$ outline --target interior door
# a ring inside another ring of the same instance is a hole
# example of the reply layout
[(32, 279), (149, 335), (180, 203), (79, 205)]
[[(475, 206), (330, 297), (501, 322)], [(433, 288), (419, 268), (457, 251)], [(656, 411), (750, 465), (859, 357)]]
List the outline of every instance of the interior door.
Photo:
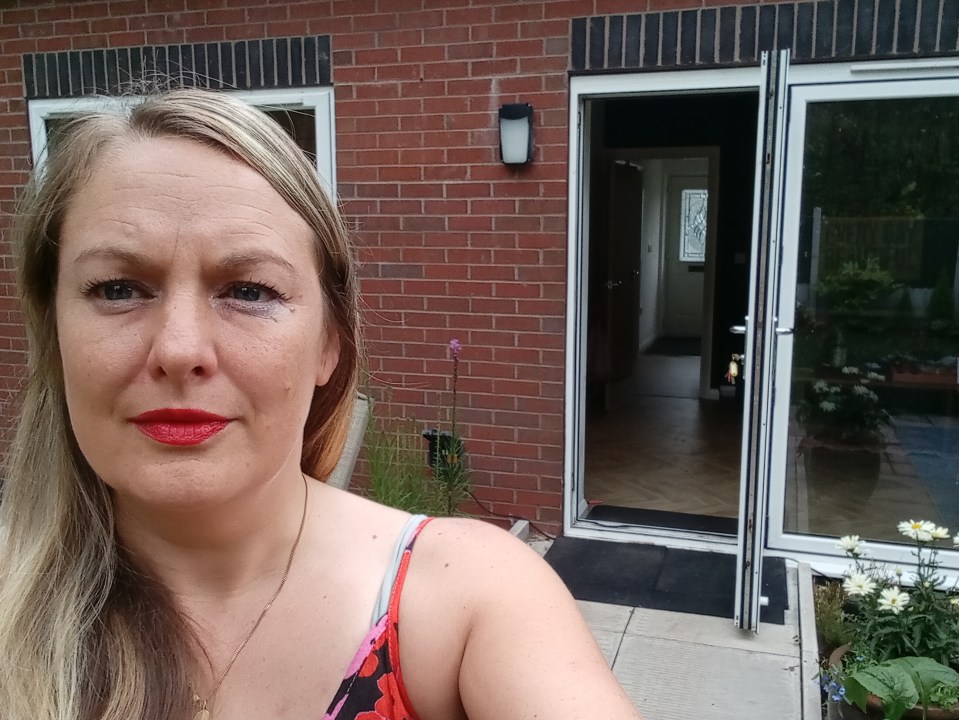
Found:
[(734, 617), (735, 625), (745, 629), (758, 630), (762, 587), (762, 562), (767, 524), (767, 494), (769, 483), (769, 449), (773, 392), (772, 381), (775, 365), (776, 335), (788, 333), (788, 329), (776, 327), (775, 307), (778, 294), (778, 265), (781, 242), (781, 217), (782, 162), (787, 112), (786, 84), (789, 50), (777, 54), (763, 53), (762, 57), (753, 224), (750, 264), (750, 281), (748, 313), (744, 319), (745, 353), (742, 377), (744, 402), (741, 465), (739, 524), (737, 539), (737, 578)]
[(605, 288), (607, 341), (610, 360), (609, 381), (619, 380), (628, 376), (633, 368), (639, 349), (640, 276), (643, 179), (642, 170), (637, 164), (617, 161), (611, 164), (609, 211), (609, 236)]
[[(707, 194), (708, 180), (706, 176), (688, 176), (680, 175), (670, 178), (667, 190), (667, 211), (665, 221), (666, 238), (664, 262), (664, 303), (662, 323), (662, 334), (668, 337), (701, 338), (704, 329), (705, 248), (707, 205), (702, 199)], [(690, 234), (702, 239), (690, 249)]]

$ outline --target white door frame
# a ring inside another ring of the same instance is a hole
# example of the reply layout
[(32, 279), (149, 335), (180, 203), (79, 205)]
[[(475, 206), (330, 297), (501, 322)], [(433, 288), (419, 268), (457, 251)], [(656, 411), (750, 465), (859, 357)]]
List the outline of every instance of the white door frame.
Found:
[(787, 81), (789, 66), (789, 50), (776, 54), (763, 52), (761, 61), (762, 79), (757, 128), (753, 212), (749, 278), (749, 298), (743, 323), (745, 342), (743, 369), (744, 399), (734, 612), (734, 622), (738, 627), (759, 632), (763, 561), (766, 548), (768, 496), (772, 466), (770, 462), (771, 425), (774, 391), (773, 378), (776, 366), (776, 346), (774, 340), (781, 332), (792, 333), (780, 324), (775, 310), (781, 273), (777, 271), (782, 243), (781, 221), (785, 127), (788, 117)]
[(585, 241), (589, 218), (587, 169), (589, 165), (588, 101), (613, 97), (710, 93), (753, 89), (759, 92), (760, 68), (754, 67), (716, 70), (677, 71), (607, 76), (579, 76), (570, 79), (567, 308), (565, 449), (564, 454), (564, 534), (575, 537), (651, 543), (673, 547), (734, 553), (736, 549), (736, 538), (707, 533), (659, 528), (643, 528), (581, 518), (587, 508), (583, 490), (585, 407), (583, 392), (586, 372), (585, 321), (587, 316), (588, 288), (585, 279), (588, 275), (588, 250)]

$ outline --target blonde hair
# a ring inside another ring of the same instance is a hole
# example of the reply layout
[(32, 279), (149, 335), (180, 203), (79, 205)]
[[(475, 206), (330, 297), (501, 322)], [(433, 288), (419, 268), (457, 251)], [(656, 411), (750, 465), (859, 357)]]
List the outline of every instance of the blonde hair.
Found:
[(20, 418), (8, 459), (0, 517), (0, 716), (5, 720), (167, 720), (188, 715), (191, 708), (189, 630), (165, 589), (134, 564), (115, 540), (111, 497), (80, 452), (67, 413), (54, 307), (60, 228), (70, 200), (107, 149), (137, 138), (178, 137), (199, 142), (228, 154), (255, 169), (313, 229), (319, 279), (326, 298), (330, 328), (339, 337), (340, 359), (327, 385), (316, 388), (304, 431), (302, 469), (320, 478), (330, 475), (343, 449), (356, 392), (359, 350), (355, 268), (345, 226), (317, 180), (315, 170), (289, 136), (265, 114), (228, 95), (200, 90), (176, 90), (148, 99), (125, 113), (92, 113), (69, 121), (40, 177), (35, 175), (26, 189), (14, 231), (22, 304), (30, 350)]

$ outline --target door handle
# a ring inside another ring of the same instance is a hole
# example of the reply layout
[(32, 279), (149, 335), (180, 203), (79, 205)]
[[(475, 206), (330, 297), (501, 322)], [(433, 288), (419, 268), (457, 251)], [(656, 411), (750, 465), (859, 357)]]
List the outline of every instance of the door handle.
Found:
[(777, 327), (774, 332), (778, 335), (788, 335), (793, 334), (795, 328), (789, 327)]
[(622, 281), (618, 281), (608, 280), (606, 284), (607, 289), (611, 290), (617, 287), (620, 287), (623, 283)]
[(746, 335), (746, 325), (734, 325), (729, 327), (729, 332), (736, 335)]

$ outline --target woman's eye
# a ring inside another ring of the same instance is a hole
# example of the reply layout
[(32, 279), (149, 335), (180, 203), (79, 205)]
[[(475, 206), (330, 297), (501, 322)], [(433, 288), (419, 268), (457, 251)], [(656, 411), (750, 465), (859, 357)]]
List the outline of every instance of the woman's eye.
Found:
[(134, 283), (124, 280), (107, 280), (103, 281), (92, 281), (86, 284), (82, 289), (83, 294), (94, 299), (110, 302), (120, 302), (143, 297), (143, 292)]
[(121, 282), (111, 282), (104, 284), (101, 288), (101, 292), (104, 299), (112, 301), (127, 300), (132, 298), (134, 294), (134, 290), (129, 284)]
[(228, 294), (231, 298), (242, 302), (253, 303), (267, 302), (275, 300), (281, 297), (279, 292), (272, 288), (264, 284), (249, 282), (232, 284)]

